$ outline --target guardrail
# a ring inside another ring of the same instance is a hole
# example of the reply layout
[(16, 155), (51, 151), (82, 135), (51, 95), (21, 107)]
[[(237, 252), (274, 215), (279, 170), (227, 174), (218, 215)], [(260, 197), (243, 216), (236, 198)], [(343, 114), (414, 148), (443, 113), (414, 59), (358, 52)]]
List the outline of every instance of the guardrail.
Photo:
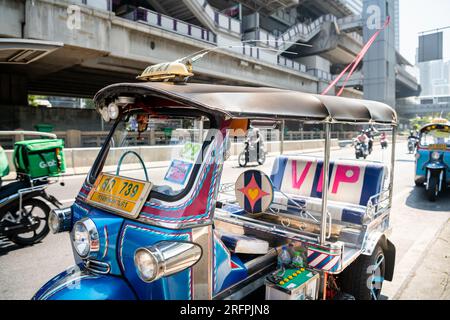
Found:
[(187, 23), (181, 20), (164, 15), (150, 10), (142, 7), (138, 7), (133, 11), (121, 17), (142, 23), (180, 34), (188, 37), (216, 44), (217, 40), (216, 34), (209, 30), (192, 24)]
[(215, 9), (205, 0), (192, 0), (200, 7), (201, 7), (204, 13), (211, 21), (215, 23), (216, 27), (220, 28), (220, 29), (240, 35), (241, 33), (241, 21), (237, 19), (228, 16), (220, 12)]
[(15, 142), (26, 140), (31, 137), (35, 139), (38, 138), (47, 138), (56, 139), (57, 135), (55, 133), (51, 133), (32, 131), (19, 130), (15, 131), (9, 130), (11, 131), (0, 131), (0, 145), (5, 149), (12, 149)]
[[(0, 145), (5, 149), (12, 149), (15, 142), (24, 140), (33, 137), (44, 137), (64, 139), (66, 147), (75, 148), (93, 148), (100, 147), (104, 142), (109, 132), (105, 131), (89, 131), (69, 130), (67, 131), (58, 131), (51, 133), (32, 132), (26, 131), (4, 131), (0, 133)], [(195, 140), (198, 140), (199, 130), (173, 130), (171, 133), (163, 131), (149, 130), (140, 134), (140, 139), (137, 139), (138, 135), (136, 132), (128, 133), (127, 140), (127, 145), (132, 146), (166, 146), (176, 144), (180, 136), (185, 137), (187, 131), (190, 135), (194, 134)], [(287, 131), (284, 135), (284, 141), (295, 141), (325, 139), (324, 131)], [(263, 130), (262, 128), (261, 132), (267, 142), (275, 142), (280, 141), (280, 130)], [(357, 132), (351, 131), (344, 131), (340, 132), (332, 132), (332, 139), (347, 140), (356, 136)], [(235, 141), (243, 141), (242, 137)]]
[(307, 72), (307, 70), (306, 66), (290, 59), (283, 57), (279, 55), (278, 58), (278, 65), (282, 66), (295, 70), (305, 73)]

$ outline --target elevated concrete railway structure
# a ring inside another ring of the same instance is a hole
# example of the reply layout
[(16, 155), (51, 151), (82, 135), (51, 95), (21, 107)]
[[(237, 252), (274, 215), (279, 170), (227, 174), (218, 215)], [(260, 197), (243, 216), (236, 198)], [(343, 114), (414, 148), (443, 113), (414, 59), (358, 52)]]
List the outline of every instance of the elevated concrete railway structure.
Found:
[[(344, 0), (261, 0), (235, 1), (238, 14), (230, 14), (228, 3), (221, 0), (144, 0), (134, 7), (130, 1), (74, 0), (0, 0), (0, 105), (26, 104), (27, 93), (84, 97), (91, 97), (99, 89), (108, 84), (120, 81), (134, 81), (136, 76), (148, 65), (177, 59), (203, 49), (215, 50), (196, 63), (194, 81), (287, 88), (306, 92), (319, 93), (329, 84), (342, 66), (352, 61), (363, 45), (362, 28), (363, 17), (354, 13)], [(401, 60), (397, 67), (397, 85), (407, 87), (412, 92), (419, 87), (417, 81), (403, 66)], [(343, 95), (361, 98), (364, 83), (362, 72), (356, 72)], [(295, 45), (291, 43), (308, 44), (311, 48)]]

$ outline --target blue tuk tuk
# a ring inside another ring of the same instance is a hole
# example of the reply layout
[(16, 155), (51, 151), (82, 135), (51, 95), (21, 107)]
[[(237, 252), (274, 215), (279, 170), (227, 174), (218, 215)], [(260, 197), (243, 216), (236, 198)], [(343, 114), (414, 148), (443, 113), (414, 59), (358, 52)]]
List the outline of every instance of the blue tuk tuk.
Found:
[(427, 194), (429, 200), (434, 202), (438, 197), (447, 187), (450, 183), (450, 122), (444, 119), (435, 119), (432, 123), (425, 126), (420, 130), (418, 145), (416, 154), (415, 179), (416, 186), (421, 186), (425, 185)]
[[(376, 299), (380, 296), (383, 280), (393, 280), (396, 247), (389, 240), (397, 115), (391, 107), (379, 102), (313, 95), (289, 90), (186, 83), (186, 79), (193, 74), (188, 65), (173, 63), (149, 67), (140, 78), (147, 82), (114, 84), (103, 89), (94, 97), (97, 109), (104, 119), (113, 123), (111, 131), (101, 149), (73, 205), (69, 208), (53, 211), (49, 219), (52, 232), (70, 232), (76, 265), (54, 277), (35, 294), (34, 299), (141, 299), (146, 300), (241, 299), (253, 294), (262, 299), (335, 299), (347, 294), (359, 299)], [(314, 123), (323, 127), (325, 134), (324, 156), (319, 158), (280, 156), (274, 159), (272, 172), (267, 174), (256, 170), (245, 171), (230, 185), (221, 182), (224, 163), (230, 152), (231, 138), (238, 132), (247, 132), (254, 121), (280, 122), (287, 120)], [(359, 125), (370, 124), (392, 128), (392, 153), (389, 164), (367, 161), (330, 159), (332, 125), (342, 123)], [(179, 130), (173, 130), (171, 136), (176, 137), (177, 145), (156, 145), (155, 131), (147, 129), (161, 122), (179, 121)], [(231, 190), (232, 197), (225, 196)]]

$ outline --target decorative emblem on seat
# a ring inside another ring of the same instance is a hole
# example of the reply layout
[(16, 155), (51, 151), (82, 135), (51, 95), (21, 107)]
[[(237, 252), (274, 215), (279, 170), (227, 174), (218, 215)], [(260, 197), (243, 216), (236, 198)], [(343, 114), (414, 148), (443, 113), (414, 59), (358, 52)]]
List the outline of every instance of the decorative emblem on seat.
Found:
[(264, 212), (268, 209), (272, 202), (274, 192), (272, 184), (269, 177), (263, 172), (256, 170), (250, 170), (241, 174), (237, 180), (235, 186), (235, 190), (236, 198), (240, 206), (248, 213), (256, 214)]

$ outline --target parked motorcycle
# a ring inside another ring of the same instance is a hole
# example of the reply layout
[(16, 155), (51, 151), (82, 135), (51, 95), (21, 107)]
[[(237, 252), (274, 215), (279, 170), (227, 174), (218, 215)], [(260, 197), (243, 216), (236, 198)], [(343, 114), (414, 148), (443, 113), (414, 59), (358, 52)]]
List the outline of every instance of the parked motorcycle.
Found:
[(358, 159), (362, 158), (366, 159), (369, 154), (368, 147), (367, 145), (361, 142), (357, 141), (355, 143), (355, 153), (356, 159)]
[(4, 236), (18, 245), (32, 245), (42, 240), (49, 232), (48, 218), (51, 210), (48, 204), (49, 203), (60, 209), (62, 205), (57, 199), (46, 192), (48, 186), (58, 180), (54, 179), (65, 171), (65, 166), (63, 150), (63, 140), (53, 139), (41, 139), (17, 142), (14, 148), (13, 160), (17, 174), (16, 180), (0, 187), (0, 236)]
[(26, 176), (19, 175), (17, 180), (0, 188), (0, 235), (5, 236), (13, 242), (19, 245), (31, 245), (40, 241), (49, 233), (48, 218), (51, 210), (48, 204), (43, 200), (47, 201), (59, 208), (63, 205), (54, 197), (46, 193), (46, 189), (50, 183), (48, 178), (31, 179)]

